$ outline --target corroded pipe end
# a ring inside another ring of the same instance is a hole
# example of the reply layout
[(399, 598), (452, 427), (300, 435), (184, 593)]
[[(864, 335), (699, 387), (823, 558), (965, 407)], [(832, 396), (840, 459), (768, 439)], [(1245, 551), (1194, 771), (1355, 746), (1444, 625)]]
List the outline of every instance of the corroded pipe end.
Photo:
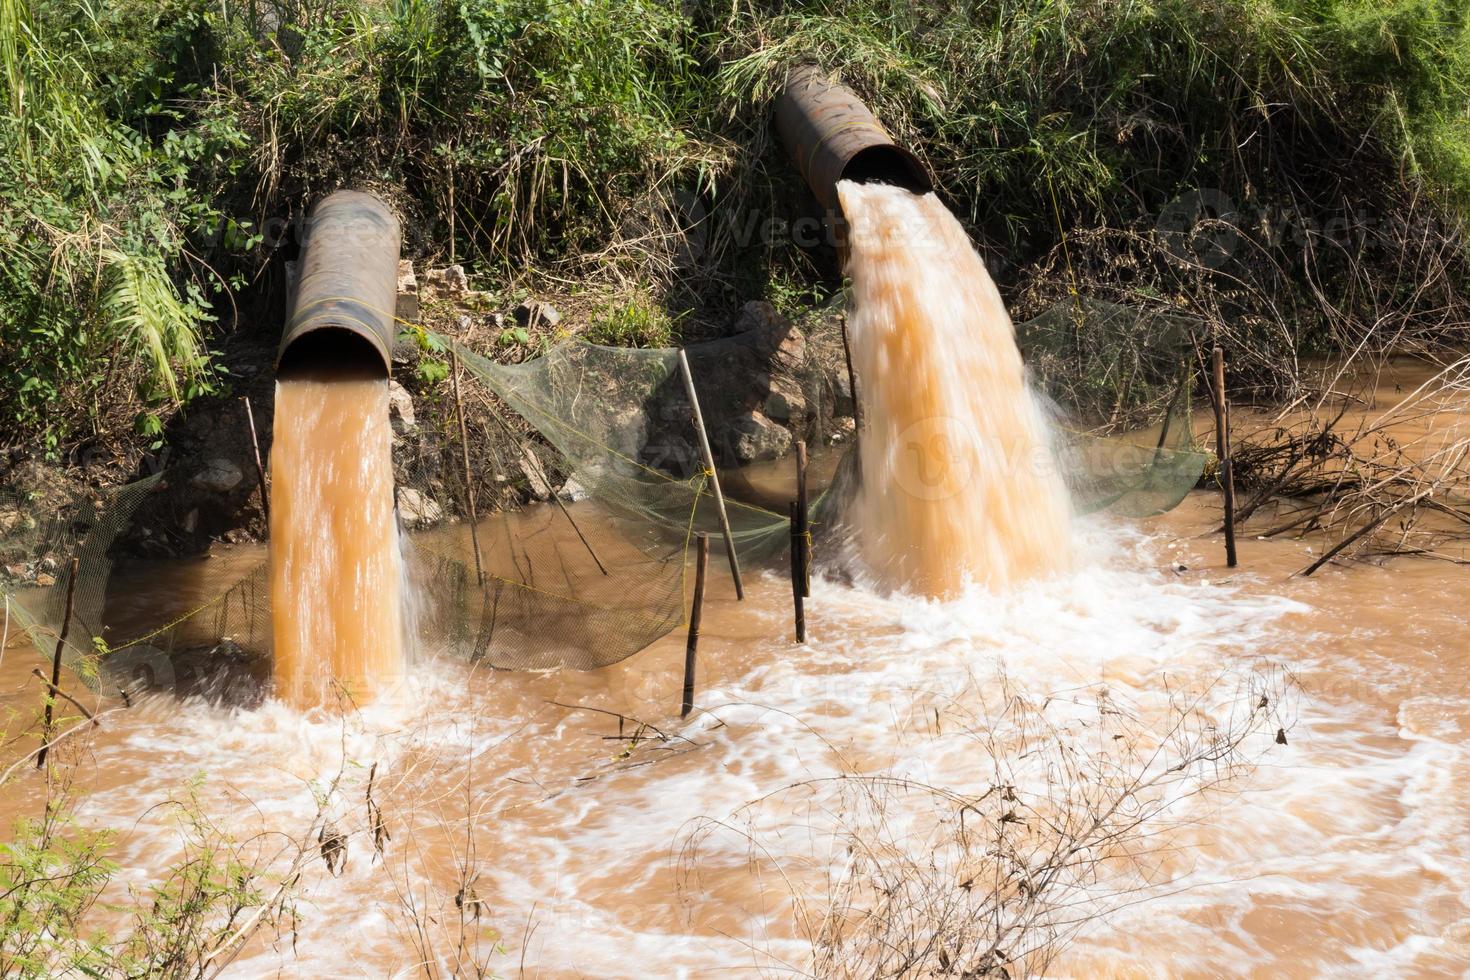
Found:
[(315, 366), (342, 365), (384, 377), (391, 371), (400, 235), (399, 221), (382, 201), (371, 195), (354, 191), (337, 191), (318, 203), (308, 217), (299, 264), (299, 280), (293, 295), (276, 362), (278, 376)]
[(920, 193), (933, 190), (933, 182), (926, 168), (913, 153), (895, 143), (860, 99), (848, 89), (831, 81), (817, 66), (808, 64), (794, 67), (788, 72), (785, 87), (775, 106), (776, 127), (781, 140), (822, 206), (833, 214), (841, 212), (836, 186), (839, 180), (891, 183)]

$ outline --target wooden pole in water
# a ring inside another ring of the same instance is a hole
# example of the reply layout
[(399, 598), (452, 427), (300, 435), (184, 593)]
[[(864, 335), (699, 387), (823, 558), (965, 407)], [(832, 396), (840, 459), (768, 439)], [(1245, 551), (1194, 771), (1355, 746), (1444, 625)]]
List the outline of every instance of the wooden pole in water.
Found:
[(847, 327), (847, 316), (843, 314), (840, 320), (840, 328), (843, 345), (846, 369), (853, 406), (853, 417), (856, 431), (861, 431), (863, 420), (857, 385), (857, 381), (853, 364)]
[(572, 515), (563, 503), (558, 492), (552, 488), (552, 481), (537, 457), (527, 449), (488, 399), (482, 397), (482, 402), (510, 441), (527, 454), (529, 459), (533, 462), (552, 498), (575, 532), (603, 575), (609, 575), (608, 570)]
[(470, 521), (470, 530), (477, 580), (477, 584), (483, 586), (484, 580), (482, 559), (477, 530), (478, 520), (470, 463), (467, 430), (460, 391), (459, 362), (456, 349), (450, 347), (452, 388), (460, 437), (462, 466), (467, 496), (467, 505)]
[(549, 487), (553, 500), (572, 527), (583, 545), (593, 559), (600, 571), (605, 576), (609, 574), (608, 570), (561, 499), (558, 491)]
[(697, 555), (695, 588), (688, 630), (681, 708), (681, 718), (687, 717), (693, 706), (697, 653), (709, 551), (708, 534), (701, 532), (697, 534)]
[(853, 467), (855, 486), (860, 485), (862, 476), (861, 457), (861, 433), (863, 426), (863, 420), (856, 377), (851, 354), (846, 314), (842, 313), (839, 321), (850, 394), (853, 406), (852, 416), (854, 421), (854, 454), (857, 465)]
[(244, 402), (249, 426), (255, 465), (262, 505), (263, 514), (268, 528), (270, 519), (269, 503), (265, 473), (258, 441), (258, 436), (250, 398), (245, 395)]
[(1224, 527), (1227, 561), (1227, 566), (1233, 568), (1238, 565), (1234, 521), (1235, 508), (1233, 478), (1229, 432), (1229, 406), (1224, 392), (1225, 364), (1223, 348), (1215, 346), (1212, 353), (1212, 364), (1217, 452), (1220, 468), (1220, 480), (1223, 492), (1224, 508)]
[[(73, 557), (70, 564), (64, 614), (53, 656), (50, 684), (51, 691), (59, 690), (59, 684), (62, 655), (74, 608), (75, 591), (79, 570), (79, 558)], [(43, 714), (42, 746), (37, 756), (37, 769), (43, 768), (50, 742), (55, 696), (48, 692)]]
[(805, 580), (803, 535), (801, 529), (801, 516), (799, 504), (794, 501), (790, 505), (791, 569), (795, 631), (797, 642), (804, 643), (806, 634), (804, 608), (804, 584)]
[(693, 413), (693, 419), (716, 503), (722, 533), (738, 601), (744, 598), (743, 585), (736, 551), (721, 488), (696, 391), (685, 351), (680, 349), (678, 355), (679, 365)]
[(801, 593), (802, 597), (810, 597), (810, 578), (812, 547), (810, 532), (810, 520), (807, 481), (808, 454), (805, 442), (799, 439), (796, 444), (796, 457), (797, 501), (801, 547), (801, 562), (802, 570)]

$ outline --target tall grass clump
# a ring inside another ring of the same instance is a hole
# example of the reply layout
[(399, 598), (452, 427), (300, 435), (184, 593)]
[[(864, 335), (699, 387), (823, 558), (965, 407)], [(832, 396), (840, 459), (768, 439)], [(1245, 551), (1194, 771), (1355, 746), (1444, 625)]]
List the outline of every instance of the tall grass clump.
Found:
[(0, 414), (8, 430), (54, 447), (66, 437), (93, 436), (139, 412), (183, 402), (211, 384), (203, 329), (209, 318), (196, 264), (191, 269), (185, 245), (188, 228), (210, 216), (208, 202), (187, 181), (192, 161), (207, 149), (199, 131), (173, 132), (156, 141), (108, 114), (104, 87), (75, 46), (75, 20), (90, 15), (85, 7), (65, 14), (32, 0), (0, 0), (0, 54), (9, 92), (0, 117)]
[(259, 18), (237, 13), (212, 21), (218, 43), (230, 54), (209, 97), (212, 111), (226, 114), (250, 135), (253, 147), (251, 199), (285, 212), (315, 195), (349, 182), (377, 183), (411, 215), (413, 243), (502, 268), (529, 262), (552, 263), (604, 245), (632, 202), (654, 187), (690, 182), (721, 157), (717, 139), (696, 131), (687, 121), (708, 86), (696, 60), (698, 43), (680, 6), (659, 0), (400, 0), (332, 8), (264, 3)]

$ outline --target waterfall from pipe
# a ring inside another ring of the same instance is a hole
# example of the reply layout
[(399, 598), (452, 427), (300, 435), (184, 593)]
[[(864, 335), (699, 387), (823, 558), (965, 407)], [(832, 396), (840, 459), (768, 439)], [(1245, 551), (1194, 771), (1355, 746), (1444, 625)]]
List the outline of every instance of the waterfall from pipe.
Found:
[(325, 705), (340, 708), (366, 704), (402, 675), (404, 616), (400, 543), (394, 508), (388, 381), (353, 369), (317, 369), (278, 381), (271, 469), (270, 565), (276, 695), (287, 703), (302, 709)]
[(837, 187), (849, 231), (848, 275), (852, 291), (849, 338), (865, 424), (860, 436), (861, 480), (849, 511), (859, 559), (880, 587), (940, 598), (954, 597), (970, 582), (999, 587), (1062, 570), (1069, 564), (1070, 502), (1049, 446), (1045, 415), (1027, 384), (1012, 322), (984, 265), (958, 221), (933, 194), (917, 194), (898, 187), (842, 181)]

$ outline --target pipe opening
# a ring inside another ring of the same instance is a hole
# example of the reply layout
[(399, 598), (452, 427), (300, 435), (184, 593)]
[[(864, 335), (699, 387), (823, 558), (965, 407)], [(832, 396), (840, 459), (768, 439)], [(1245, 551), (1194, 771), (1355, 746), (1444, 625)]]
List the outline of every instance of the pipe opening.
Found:
[(927, 193), (933, 190), (932, 182), (925, 168), (910, 152), (896, 145), (872, 145), (856, 153), (843, 168), (839, 179), (844, 179), (862, 183), (884, 183), (902, 187), (915, 193)]
[(369, 380), (389, 377), (389, 367), (375, 343), (358, 331), (338, 326), (324, 326), (300, 334), (280, 352), (277, 369), (277, 378), (284, 381), (309, 375), (318, 378), (329, 369), (334, 377), (344, 380)]

